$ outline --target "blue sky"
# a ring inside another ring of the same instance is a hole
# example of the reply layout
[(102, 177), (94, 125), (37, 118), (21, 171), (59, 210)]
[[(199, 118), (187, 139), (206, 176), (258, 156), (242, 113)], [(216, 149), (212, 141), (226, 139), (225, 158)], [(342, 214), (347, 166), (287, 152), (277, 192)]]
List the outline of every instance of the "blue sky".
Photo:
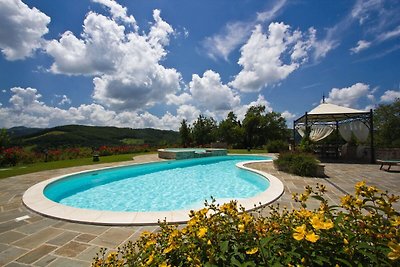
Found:
[(26, 126), (31, 127), (50, 127), (67, 124), (99, 125), (140, 128), (178, 129), (182, 118), (192, 122), (201, 114), (212, 117), (218, 121), (225, 118), (229, 111), (233, 111), (242, 120), (249, 105), (266, 105), (266, 110), (280, 112), (291, 126), (293, 120), (319, 104), (324, 94), (327, 102), (363, 110), (393, 102), (400, 94), (400, 4), (397, 0), (319, 1), (296, 0), (292, 1), (226, 0), (212, 1), (118, 0), (72, 0), (66, 1), (0, 0), (0, 127)]

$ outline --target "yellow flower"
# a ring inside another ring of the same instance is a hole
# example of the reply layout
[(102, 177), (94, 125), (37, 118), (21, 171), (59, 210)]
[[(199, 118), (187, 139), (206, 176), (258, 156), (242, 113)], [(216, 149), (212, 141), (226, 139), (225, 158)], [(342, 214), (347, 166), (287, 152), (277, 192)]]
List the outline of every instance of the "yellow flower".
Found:
[(212, 244), (210, 240), (208, 240), (207, 245), (211, 245)]
[(306, 225), (304, 224), (300, 226), (299, 226), (294, 229), (295, 232), (293, 234), (293, 238), (298, 241), (302, 240), (302, 238), (303, 240), (306, 234)]
[(324, 229), (326, 230), (330, 229), (334, 227), (334, 225), (331, 219), (328, 219), (328, 220), (324, 222)]
[(168, 254), (170, 252), (174, 249), (176, 248), (175, 244), (173, 244), (169, 245), (167, 248), (166, 247), (163, 251), (164, 254)]
[(319, 230), (324, 229), (322, 230), (327, 230), (333, 228), (334, 225), (331, 219), (327, 219), (329, 220), (325, 221), (322, 214), (317, 214), (319, 215), (314, 215), (310, 220), (310, 222), (314, 229)]
[(247, 224), (251, 222), (253, 218), (252, 216), (246, 213), (242, 214), (241, 213), (240, 217), (244, 223), (245, 224)]
[(363, 200), (362, 200), (358, 198), (355, 200), (355, 204), (359, 207), (361, 207), (363, 204)]
[(142, 239), (142, 237), (146, 237), (152, 234), (150, 233), (152, 232), (147, 231), (143, 231), (140, 236)]
[(118, 252), (111, 252), (107, 257), (107, 261), (116, 260), (118, 255)]
[(146, 265), (149, 265), (153, 262), (154, 258), (154, 251), (149, 257), (147, 261), (146, 260)]
[(169, 267), (171, 266), (166, 263), (167, 262), (162, 262), (164, 263), (159, 264), (159, 267)]
[(145, 246), (146, 248), (152, 245), (156, 244), (156, 240), (154, 239), (150, 239), (152, 240), (148, 240)]
[(255, 247), (251, 249), (246, 251), (246, 254), (250, 255), (254, 254), (258, 252), (258, 247)]
[(245, 226), (244, 224), (239, 224), (238, 226), (239, 232), (242, 232), (240, 233), (244, 232)]
[(400, 258), (400, 245), (396, 243), (393, 241), (392, 241), (387, 244), (392, 251), (388, 253), (388, 258), (391, 260), (396, 260)]
[(391, 225), (395, 227), (400, 226), (400, 216), (396, 216), (396, 217), (392, 219), (394, 220), (391, 220)]
[(199, 238), (203, 238), (207, 232), (207, 228), (205, 227), (201, 227), (197, 233), (197, 235)]
[(298, 211), (297, 210), (297, 214), (301, 217), (303, 217), (307, 218), (311, 216), (312, 216), (313, 213), (310, 211), (306, 209), (302, 208)]
[(359, 192), (362, 188), (366, 186), (366, 182), (365, 181), (361, 181), (357, 183), (356, 184), (355, 186), (356, 192)]
[(305, 238), (306, 240), (311, 242), (314, 243), (319, 240), (319, 236), (314, 233), (313, 231), (309, 231), (306, 236)]
[(344, 237), (343, 243), (346, 245), (350, 244), (349, 243), (347, 239), (345, 238)]

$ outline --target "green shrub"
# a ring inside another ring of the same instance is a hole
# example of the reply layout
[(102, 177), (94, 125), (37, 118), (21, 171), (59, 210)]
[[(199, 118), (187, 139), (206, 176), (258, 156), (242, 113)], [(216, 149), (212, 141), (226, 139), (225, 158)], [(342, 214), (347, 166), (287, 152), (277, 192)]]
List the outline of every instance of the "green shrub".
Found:
[(281, 153), (278, 157), (278, 159), (274, 160), (274, 165), (278, 170), (298, 175), (303, 176), (315, 177), (317, 174), (317, 170), (319, 162), (313, 155), (305, 153)]
[(288, 143), (282, 140), (272, 140), (267, 143), (266, 148), (269, 153), (278, 153), (289, 150), (288, 149)]
[[(400, 213), (391, 206), (398, 201), (399, 197), (381, 191), (360, 181), (356, 186), (355, 194), (342, 197), (340, 206), (328, 206), (328, 202), (324, 196), (326, 190), (323, 185), (319, 185), (314, 189), (308, 186), (303, 194), (294, 194), (293, 199), (300, 204), (300, 208), (291, 211), (274, 206), (268, 217), (259, 216), (256, 218), (244, 211), (242, 207), (238, 208), (235, 201), (218, 206), (213, 202), (197, 212), (190, 212), (190, 220), (183, 228), (164, 222), (160, 224), (160, 230), (154, 233), (143, 232), (139, 240), (134, 243), (130, 242), (115, 252), (108, 254), (104, 248), (96, 256), (91, 266), (400, 266)], [(308, 198), (313, 198), (320, 202), (319, 208), (307, 210)]]

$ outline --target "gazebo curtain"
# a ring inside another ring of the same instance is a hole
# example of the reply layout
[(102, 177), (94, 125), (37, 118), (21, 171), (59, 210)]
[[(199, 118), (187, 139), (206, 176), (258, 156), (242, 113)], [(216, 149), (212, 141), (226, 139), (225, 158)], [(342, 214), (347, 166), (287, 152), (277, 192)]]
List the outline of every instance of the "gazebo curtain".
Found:
[[(311, 127), (310, 136), (310, 140), (316, 142), (325, 138), (331, 134), (334, 130), (334, 127), (330, 125), (312, 125)], [(303, 137), (305, 133), (305, 126), (303, 125), (298, 125), (296, 128), (300, 135)]]
[(355, 121), (354, 121), (343, 123), (339, 125), (339, 131), (341, 135), (346, 142), (350, 142), (352, 134), (353, 133), (359, 142), (363, 143), (367, 140), (369, 133), (369, 129), (366, 124), (361, 121), (357, 120)]

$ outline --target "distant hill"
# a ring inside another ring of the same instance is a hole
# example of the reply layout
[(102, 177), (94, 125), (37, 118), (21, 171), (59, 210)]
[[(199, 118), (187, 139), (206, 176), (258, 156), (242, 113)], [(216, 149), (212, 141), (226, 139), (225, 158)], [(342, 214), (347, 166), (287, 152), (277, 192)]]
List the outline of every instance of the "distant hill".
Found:
[(138, 129), (111, 127), (72, 125), (66, 125), (52, 128), (43, 129), (20, 127), (15, 127), (8, 130), (13, 144), (25, 146), (34, 146), (40, 149), (45, 148), (68, 147), (84, 146), (89, 147), (96, 147), (104, 145), (144, 144), (148, 144), (152, 146), (161, 146), (171, 144), (177, 144), (179, 141), (179, 133), (171, 130), (160, 130), (148, 128), (144, 129)]
[(17, 126), (19, 127), (15, 127), (8, 129), (7, 128), (7, 133), (10, 135), (8, 136), (15, 137), (13, 138), (18, 137), (33, 134), (45, 130), (42, 128), (29, 128), (22, 126)]

